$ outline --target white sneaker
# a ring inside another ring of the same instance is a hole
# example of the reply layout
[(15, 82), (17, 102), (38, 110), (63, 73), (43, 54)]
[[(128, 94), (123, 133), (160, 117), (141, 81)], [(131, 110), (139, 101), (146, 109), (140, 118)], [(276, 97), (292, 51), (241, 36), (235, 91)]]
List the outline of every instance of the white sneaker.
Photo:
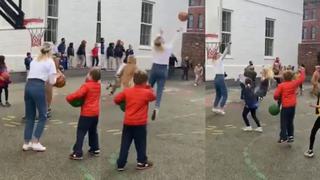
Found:
[(24, 143), (22, 147), (22, 150), (25, 151), (32, 150), (32, 144), (30, 141), (28, 144)]
[(248, 126), (241, 129), (244, 131), (252, 131), (253, 130), (251, 126)]
[(46, 149), (46, 147), (45, 147), (38, 142), (39, 143), (32, 143), (32, 150), (35, 151), (40, 152), (44, 152)]
[(217, 113), (219, 113), (220, 110), (215, 108), (212, 108), (212, 112)]
[(254, 130), (254, 131), (262, 133), (263, 131), (262, 127), (259, 127)]
[(225, 115), (226, 114), (224, 110), (220, 109), (219, 108), (218, 113), (221, 115)]

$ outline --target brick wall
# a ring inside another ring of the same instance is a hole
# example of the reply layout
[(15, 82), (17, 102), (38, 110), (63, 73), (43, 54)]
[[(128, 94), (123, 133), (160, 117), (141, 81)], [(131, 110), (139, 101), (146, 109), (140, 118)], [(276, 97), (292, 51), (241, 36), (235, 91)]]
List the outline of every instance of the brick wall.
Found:
[(205, 34), (197, 33), (184, 33), (183, 35), (182, 46), (181, 57), (190, 56), (188, 57), (192, 60), (193, 64), (201, 63), (203, 65), (205, 61)]
[(320, 43), (314, 43), (312, 44), (299, 44), (299, 48), (298, 61), (299, 64), (304, 64), (306, 67), (306, 71), (307, 75), (312, 75), (315, 66), (320, 64), (320, 57), (318, 57), (318, 53), (320, 53)]

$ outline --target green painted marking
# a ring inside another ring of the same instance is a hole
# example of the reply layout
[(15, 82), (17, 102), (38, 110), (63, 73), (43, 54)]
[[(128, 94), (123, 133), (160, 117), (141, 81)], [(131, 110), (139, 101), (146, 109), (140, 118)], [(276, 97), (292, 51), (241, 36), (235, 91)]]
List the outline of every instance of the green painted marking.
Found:
[(86, 173), (84, 179), (87, 180), (95, 180), (95, 178), (90, 174)]
[(256, 175), (259, 179), (263, 180), (267, 180), (268, 179), (264, 176), (266, 175), (261, 174), (263, 173), (257, 172)]

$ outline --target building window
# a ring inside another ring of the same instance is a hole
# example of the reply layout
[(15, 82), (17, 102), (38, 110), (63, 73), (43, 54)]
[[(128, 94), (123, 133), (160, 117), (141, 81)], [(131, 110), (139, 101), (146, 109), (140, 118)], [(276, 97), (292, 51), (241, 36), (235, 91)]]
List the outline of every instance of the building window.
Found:
[(307, 39), (307, 28), (305, 27), (303, 27), (303, 30), (302, 39)]
[(308, 18), (308, 11), (305, 9), (303, 13), (303, 20), (307, 20)]
[[(222, 33), (221, 31), (222, 36), (222, 40), (220, 48), (220, 52), (224, 52), (225, 49), (227, 44), (231, 41), (231, 11), (226, 11), (225, 9), (222, 13)], [(231, 48), (228, 53), (229, 54), (231, 54)]]
[(96, 37), (96, 42), (100, 42), (101, 38), (101, 0), (98, 1), (97, 18)]
[(151, 35), (152, 27), (153, 9), (153, 4), (149, 2), (144, 1), (143, 3), (142, 1), (142, 7), (141, 24), (140, 41), (140, 45), (149, 46), (151, 45)]
[(317, 13), (315, 8), (314, 10), (313, 8), (311, 18), (313, 19), (317, 19), (317, 14), (315, 13)]
[(198, 16), (198, 28), (200, 29), (204, 29), (204, 15), (199, 14), (201, 15)]
[(192, 29), (194, 24), (194, 16), (190, 14), (188, 17), (188, 22), (187, 27), (190, 29)]
[(312, 40), (316, 39), (316, 29), (317, 28), (313, 27), (311, 29), (311, 38)]
[(196, 0), (189, 0), (189, 6), (196, 6)]
[(57, 38), (58, 20), (58, 0), (48, 0), (48, 6), (47, 23), (47, 28), (44, 35), (44, 41), (51, 42), (57, 42)]
[(270, 19), (266, 19), (266, 20), (265, 24), (266, 22), (265, 37), (265, 56), (273, 56), (273, 52), (274, 36), (274, 20)]

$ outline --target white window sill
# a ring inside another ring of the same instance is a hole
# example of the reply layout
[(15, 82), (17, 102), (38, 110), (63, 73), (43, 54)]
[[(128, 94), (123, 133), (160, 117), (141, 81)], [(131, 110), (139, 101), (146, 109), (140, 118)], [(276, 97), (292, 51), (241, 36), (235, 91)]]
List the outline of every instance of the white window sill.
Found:
[(230, 55), (225, 55), (227, 56), (223, 59), (229, 59), (233, 60), (233, 57)]
[(264, 60), (275, 60), (275, 57), (273, 56), (264, 56)]
[(152, 49), (152, 47), (150, 46), (146, 46), (140, 45), (139, 48), (139, 50), (146, 50), (151, 51)]

